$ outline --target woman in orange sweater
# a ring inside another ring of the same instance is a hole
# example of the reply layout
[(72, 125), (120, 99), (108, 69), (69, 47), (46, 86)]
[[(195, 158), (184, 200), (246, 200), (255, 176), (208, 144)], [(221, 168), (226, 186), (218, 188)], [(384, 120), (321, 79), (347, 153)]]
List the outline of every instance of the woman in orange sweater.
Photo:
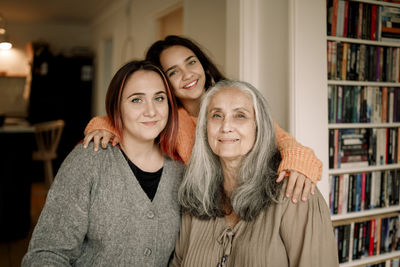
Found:
[[(177, 98), (179, 107), (178, 112), (179, 124), (177, 148), (178, 158), (187, 164), (189, 160), (194, 142), (196, 123), (202, 97), (206, 90), (217, 82), (225, 78), (215, 65), (199, 47), (189, 39), (177, 36), (168, 36), (163, 40), (157, 41), (150, 47), (146, 55), (146, 59), (161, 67), (166, 74)], [(322, 164), (311, 149), (301, 145), (289, 134), (284, 131), (276, 123), (274, 123), (277, 145), (282, 157), (281, 163), (278, 170), (279, 174), (277, 182), (281, 182), (285, 176), (289, 175), (286, 191), (286, 197), (292, 197), (292, 201), (296, 203), (301, 193), (301, 200), (306, 201), (309, 193), (314, 193), (316, 183), (320, 180), (322, 169)], [(90, 121), (85, 130), (84, 146), (86, 147), (90, 141), (94, 139), (94, 146), (97, 151), (100, 141), (104, 148), (110, 140), (116, 145), (119, 141), (119, 137), (106, 117), (96, 117)]]

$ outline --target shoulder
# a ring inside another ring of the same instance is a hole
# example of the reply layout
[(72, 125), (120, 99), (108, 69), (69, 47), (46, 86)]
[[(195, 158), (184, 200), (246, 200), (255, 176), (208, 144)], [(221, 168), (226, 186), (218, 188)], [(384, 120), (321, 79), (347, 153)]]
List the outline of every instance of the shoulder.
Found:
[(171, 167), (182, 170), (185, 168), (185, 164), (182, 162), (178, 160), (173, 159), (169, 158), (171, 157), (165, 156), (165, 165), (169, 166), (173, 166)]
[[(181, 221), (182, 229), (185, 229), (186, 231), (187, 232), (191, 227), (192, 222), (193, 218), (194, 217), (186, 212), (184, 212), (181, 217)], [(197, 219), (195, 218), (195, 220), (199, 220)]]
[(82, 143), (76, 145), (66, 158), (65, 162), (69, 163), (70, 162), (74, 162), (82, 164), (89, 162), (93, 162), (102, 159), (108, 155), (114, 154), (116, 150), (120, 150), (118, 149), (120, 148), (114, 147), (113, 148), (111, 144), (108, 145), (107, 149), (102, 149), (101, 147), (98, 151), (94, 151), (94, 149), (93, 142), (90, 142), (87, 148), (84, 148)]
[(91, 144), (85, 149), (82, 144), (78, 144), (69, 154), (62, 163), (56, 175), (52, 186), (59, 190), (63, 188), (71, 188), (71, 187), (84, 189), (85, 188), (90, 188), (96, 181), (121, 169), (119, 163), (123, 158), (122, 154), (118, 151), (120, 149), (111, 146), (106, 149), (99, 149), (99, 151), (93, 151), (93, 145)]
[(165, 161), (164, 168), (166, 169), (166, 173), (169, 175), (173, 174), (178, 176), (181, 177), (182, 177), (185, 170), (185, 166), (183, 162), (177, 160), (173, 160), (166, 156), (165, 157)]
[(68, 155), (64, 160), (60, 167), (59, 172), (63, 173), (67, 172), (71, 175), (75, 174), (81, 176), (85, 174), (89, 174), (108, 168), (107, 166), (114, 162), (122, 159), (122, 155), (120, 155), (119, 148), (110, 146), (106, 149), (99, 149), (98, 151), (94, 151), (93, 147), (93, 143), (90, 143), (87, 148), (83, 148), (83, 144), (76, 145), (72, 151)]
[[(321, 203), (326, 205), (326, 202), (320, 191), (319, 192), (318, 187), (316, 187), (314, 196), (310, 193), (306, 202), (299, 200), (295, 205), (291, 200), (291, 198), (286, 197), (285, 193), (286, 191), (287, 183), (286, 178), (283, 183), (277, 198), (278, 200), (278, 204), (281, 205), (300, 208), (303, 208), (307, 206), (313, 205), (313, 203), (316, 203), (321, 202)], [(304, 205), (299, 205), (299, 204), (303, 204)]]
[(184, 117), (189, 117), (189, 116), (188, 112), (183, 108), (182, 107), (178, 108), (178, 115)]
[(191, 116), (190, 115), (184, 108), (179, 108), (178, 110), (178, 114), (179, 126), (181, 126), (180, 128), (184, 129), (184, 128), (188, 127), (188, 125), (196, 127), (196, 118)]
[(284, 185), (279, 197), (279, 201), (277, 205), (282, 217), (282, 224), (288, 224), (288, 226), (292, 225), (293, 221), (302, 222), (300, 221), (306, 222), (313, 218), (319, 218), (326, 222), (330, 221), (330, 215), (328, 207), (326, 202), (320, 191), (316, 188), (314, 196), (310, 194), (307, 201), (299, 201), (295, 205), (291, 200), (291, 198), (287, 198), (284, 193), (285, 186)]

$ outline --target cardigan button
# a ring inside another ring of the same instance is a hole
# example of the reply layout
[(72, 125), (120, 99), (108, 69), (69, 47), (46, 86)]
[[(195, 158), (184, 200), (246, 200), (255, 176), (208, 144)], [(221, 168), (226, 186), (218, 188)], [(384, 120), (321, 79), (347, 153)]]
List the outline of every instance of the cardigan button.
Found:
[(144, 252), (145, 257), (146, 256), (150, 256), (152, 254), (152, 250), (150, 248), (146, 248)]
[(151, 219), (154, 218), (155, 214), (151, 211), (150, 210), (147, 214), (147, 217)]

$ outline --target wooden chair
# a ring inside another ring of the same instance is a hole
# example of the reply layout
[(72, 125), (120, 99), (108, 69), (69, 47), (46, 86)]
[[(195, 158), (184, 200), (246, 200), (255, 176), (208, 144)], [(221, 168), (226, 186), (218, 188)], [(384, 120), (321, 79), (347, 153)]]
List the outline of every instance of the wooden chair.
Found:
[(34, 129), (37, 146), (38, 151), (34, 151), (32, 156), (33, 160), (42, 161), (44, 162), (44, 173), (45, 183), (48, 188), (53, 181), (54, 177), (52, 164), (52, 160), (57, 159), (57, 150), (60, 140), (65, 123), (63, 120), (54, 120), (56, 121), (51, 121), (34, 124)]

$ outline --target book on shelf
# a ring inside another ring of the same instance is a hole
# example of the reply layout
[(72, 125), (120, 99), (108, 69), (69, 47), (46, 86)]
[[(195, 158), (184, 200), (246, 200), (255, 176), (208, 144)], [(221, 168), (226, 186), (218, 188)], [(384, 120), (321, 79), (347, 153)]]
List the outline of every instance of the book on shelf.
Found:
[(399, 137), (400, 128), (349, 128), (347, 129), (333, 129), (329, 130), (329, 168), (343, 168), (362, 167), (378, 165), (395, 164), (400, 162), (399, 153), (400, 146)]
[(339, 262), (345, 262), (349, 260), (350, 252), (350, 227), (346, 226), (340, 226), (335, 228), (335, 236), (336, 240), (340, 240), (342, 242), (338, 242), (338, 248)]
[(366, 122), (379, 123), (391, 123), (400, 121), (400, 98), (399, 87), (387, 87), (365, 86), (328, 85), (328, 119), (329, 123), (362, 123)]
[(394, 41), (400, 40), (400, 8), (397, 7), (376, 5), (377, 4), (342, 0), (329, 0), (327, 3), (327, 35), (332, 36), (371, 40)]
[(377, 19), (379, 19), (377, 16), (377, 11), (378, 9), (376, 5), (372, 5), (370, 11), (370, 15), (371, 21), (370, 21), (371, 23), (369, 24), (370, 26), (369, 39), (367, 34), (363, 37), (366, 37), (363, 39), (377, 40)]
[(375, 234), (375, 219), (372, 219), (370, 222), (370, 230), (369, 241), (368, 252), (368, 256), (373, 256), (376, 248), (376, 246), (374, 245), (376, 241)]
[[(358, 129), (351, 128), (347, 129), (336, 129), (330, 130), (329, 137), (329, 150), (331, 151), (330, 160), (330, 168), (360, 167), (372, 165), (376, 163), (374, 160), (379, 156), (373, 146), (370, 148), (371, 139), (370, 135), (373, 130), (364, 128)], [(382, 144), (377, 142), (378, 146)]]
[(338, 246), (338, 253), (339, 263), (343, 263), (382, 254), (400, 250), (399, 216), (392, 216), (394, 217), (381, 218), (379, 217), (369, 220), (342, 225), (334, 227), (335, 236)]
[(400, 8), (390, 7), (386, 6), (382, 6), (381, 9), (381, 40), (392, 41), (399, 41), (400, 39)]
[(328, 41), (327, 47), (328, 79), (333, 80), (369, 81), (384, 82), (399, 82), (399, 73), (400, 69), (399, 54), (400, 47), (372, 45), (333, 41)]
[(382, 102), (381, 104), (382, 108), (381, 117), (382, 115), (381, 121), (383, 122), (387, 122), (387, 102), (388, 92), (388, 88), (386, 87), (382, 87)]
[(343, 86), (338, 86), (337, 89), (337, 95), (336, 106), (337, 104), (336, 111), (336, 120), (339, 124), (340, 123), (343, 121), (343, 115), (342, 117), (343, 111)]
[(400, 173), (396, 170), (386, 170), (384, 171), (379, 171), (358, 173), (337, 175), (332, 175), (329, 177), (330, 181), (329, 207), (332, 215), (340, 214), (341, 215), (351, 212), (356, 212), (388, 207), (399, 205), (400, 184), (399, 179)]

